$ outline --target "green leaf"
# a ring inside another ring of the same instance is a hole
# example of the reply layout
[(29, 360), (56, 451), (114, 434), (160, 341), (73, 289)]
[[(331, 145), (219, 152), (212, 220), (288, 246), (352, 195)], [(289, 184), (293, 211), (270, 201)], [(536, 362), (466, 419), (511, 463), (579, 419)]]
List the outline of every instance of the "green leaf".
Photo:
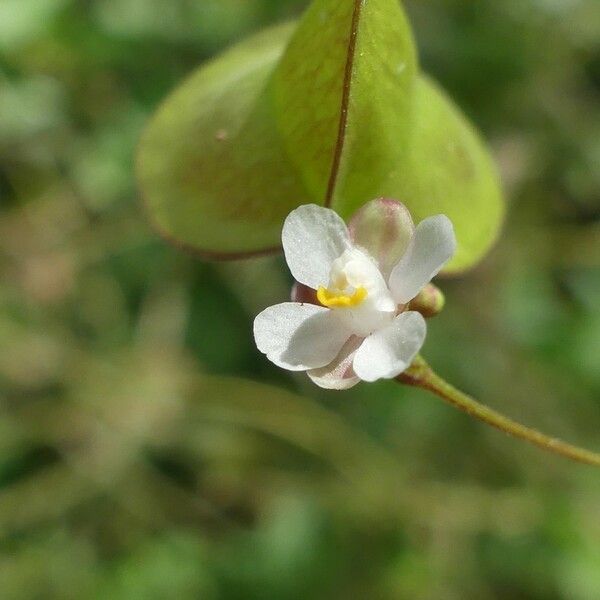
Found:
[(497, 236), (504, 212), (499, 185), (491, 159), (472, 127), (437, 87), (420, 74), (413, 40), (401, 6), (396, 0), (315, 0), (297, 27), (290, 25), (271, 30), (247, 41), (201, 69), (167, 100), (145, 131), (138, 157), (139, 180), (150, 216), (165, 237), (186, 248), (211, 257), (237, 257), (277, 249), (283, 220), (295, 206), (311, 202), (331, 206), (346, 218), (368, 201), (378, 196), (396, 197), (408, 206), (416, 221), (437, 213), (447, 214), (455, 224), (460, 249), (446, 272), (465, 270), (481, 260)]
[[(312, 4), (291, 41), (275, 75), (274, 93), (280, 128), (290, 156), (312, 194), (348, 216), (346, 208), (356, 209), (369, 200), (381, 195), (378, 188), (409, 152), (414, 118), (414, 93), (417, 69), (415, 50), (409, 28), (397, 0), (372, 0), (368, 2), (337, 2), (333, 0), (320, 0)], [(351, 197), (361, 199), (353, 202)]]
[(283, 218), (297, 205), (311, 201), (289, 163), (282, 158), (284, 151), (281, 138), (277, 131), (266, 87), (275, 63), (280, 57), (292, 30), (292, 26), (284, 26), (254, 37), (199, 70), (172, 95), (159, 110), (143, 136), (138, 155), (138, 177), (148, 211), (158, 230), (168, 239), (190, 250), (214, 257), (242, 255), (278, 246)]

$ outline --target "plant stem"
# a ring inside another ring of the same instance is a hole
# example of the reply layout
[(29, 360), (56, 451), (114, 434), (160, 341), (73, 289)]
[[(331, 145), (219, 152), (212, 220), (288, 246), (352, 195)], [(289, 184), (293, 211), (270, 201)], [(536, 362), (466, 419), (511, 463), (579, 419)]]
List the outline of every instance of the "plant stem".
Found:
[(586, 464), (600, 467), (600, 454), (577, 447), (520, 424), (481, 404), (466, 394), (457, 389), (437, 375), (423, 358), (419, 356), (408, 370), (398, 377), (399, 382), (426, 390), (433, 393), (452, 406), (481, 421), (507, 434), (526, 441), (545, 450), (575, 461)]

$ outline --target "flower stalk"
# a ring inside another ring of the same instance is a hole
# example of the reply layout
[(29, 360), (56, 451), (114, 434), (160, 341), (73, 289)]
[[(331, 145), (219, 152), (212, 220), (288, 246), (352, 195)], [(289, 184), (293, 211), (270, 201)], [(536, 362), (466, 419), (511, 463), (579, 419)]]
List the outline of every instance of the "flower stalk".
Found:
[(511, 436), (521, 439), (542, 449), (580, 463), (600, 467), (600, 454), (572, 445), (511, 420), (498, 412), (478, 402), (474, 399), (456, 388), (437, 375), (429, 365), (422, 357), (418, 356), (410, 368), (396, 378), (401, 383), (420, 388), (431, 392), (455, 408)]

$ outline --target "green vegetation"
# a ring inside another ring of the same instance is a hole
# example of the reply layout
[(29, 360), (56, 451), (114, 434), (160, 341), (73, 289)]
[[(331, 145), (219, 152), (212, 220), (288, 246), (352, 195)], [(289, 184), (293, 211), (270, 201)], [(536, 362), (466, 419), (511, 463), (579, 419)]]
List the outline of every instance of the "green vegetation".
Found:
[[(0, 583), (1, 600), (58, 599), (231, 599), (592, 600), (600, 596), (600, 473), (552, 456), (470, 420), (424, 392), (390, 383), (360, 386), (346, 393), (325, 393), (273, 367), (254, 348), (250, 326), (257, 311), (288, 296), (290, 280), (281, 258), (209, 265), (162, 243), (143, 219), (134, 174), (134, 153), (143, 128), (162, 100), (204, 61), (251, 33), (298, 16), (308, 2), (292, 0), (3, 0), (0, 4)], [(502, 413), (586, 447), (599, 450), (600, 402), (600, 205), (600, 16), (596, 0), (412, 0), (405, 2), (425, 71), (438, 80), (489, 141), (500, 170), (510, 210), (500, 243), (477, 269), (459, 278), (438, 281), (448, 298), (444, 314), (432, 321), (424, 355), (441, 375)]]
[(150, 218), (167, 238), (205, 256), (247, 256), (279, 245), (282, 222), (292, 209), (307, 203), (326, 204), (346, 218), (373, 197), (402, 198), (417, 221), (433, 214), (445, 213), (453, 222), (459, 242), (458, 252), (447, 268), (448, 272), (464, 271), (478, 263), (497, 239), (505, 211), (497, 175), (487, 152), (468, 122), (450, 101), (420, 70), (410, 28), (398, 0), (371, 0), (367, 3), (333, 0), (313, 0), (300, 22), (264, 31), (196, 71), (161, 107), (143, 135), (137, 162), (140, 186)]

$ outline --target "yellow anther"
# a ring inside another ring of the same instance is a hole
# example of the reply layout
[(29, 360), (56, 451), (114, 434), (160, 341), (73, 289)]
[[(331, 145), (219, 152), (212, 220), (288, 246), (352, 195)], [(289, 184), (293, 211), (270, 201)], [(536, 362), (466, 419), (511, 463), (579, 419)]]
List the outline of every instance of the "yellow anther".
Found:
[(367, 290), (363, 287), (358, 288), (351, 294), (344, 294), (339, 292), (338, 290), (332, 291), (322, 286), (320, 286), (317, 292), (317, 298), (321, 305), (330, 308), (346, 308), (355, 307), (361, 304), (367, 297)]

